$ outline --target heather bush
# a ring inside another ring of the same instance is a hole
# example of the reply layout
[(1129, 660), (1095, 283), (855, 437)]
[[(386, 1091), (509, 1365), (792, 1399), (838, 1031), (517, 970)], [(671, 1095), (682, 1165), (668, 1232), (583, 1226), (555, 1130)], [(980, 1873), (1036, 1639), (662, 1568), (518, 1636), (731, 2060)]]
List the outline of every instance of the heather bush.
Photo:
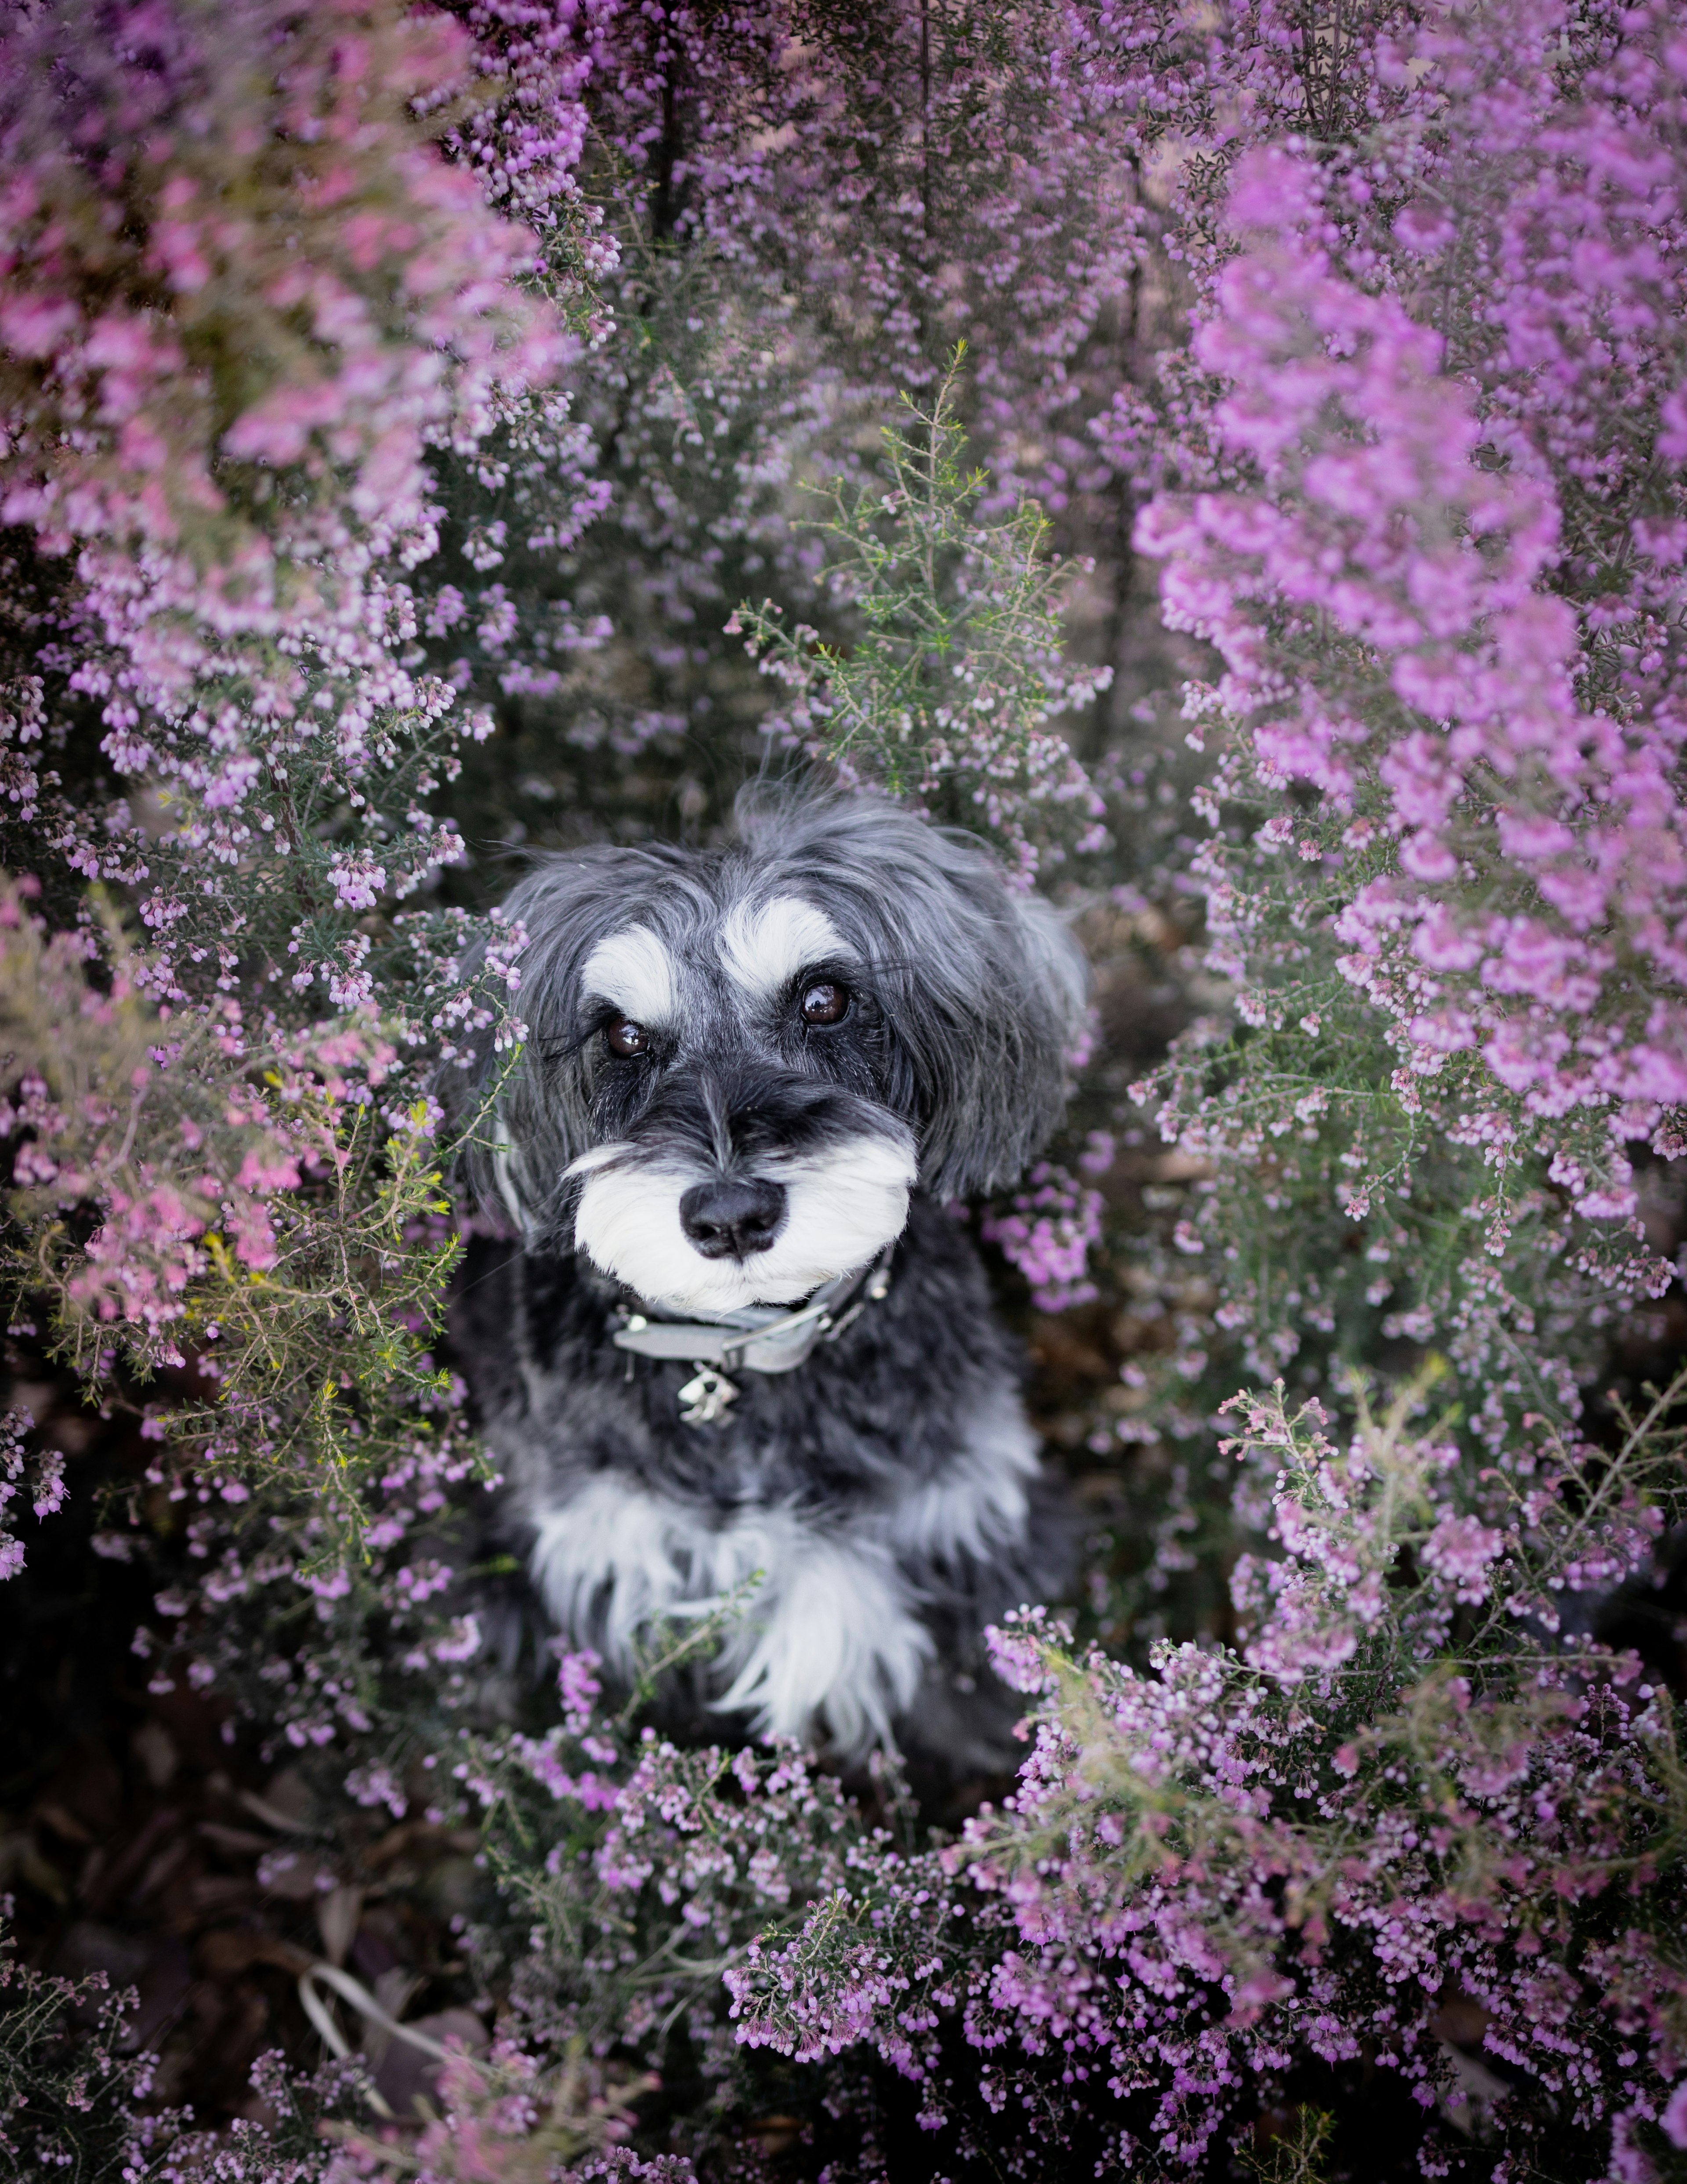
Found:
[[(1662, 6), (1048, 8), (945, 0), (719, 8), (484, 0), (406, 11), (370, 0), (39, 0), (0, 23), (0, 754), (6, 1280), (15, 1370), (64, 1374), (125, 1457), (83, 1465), (18, 1407), (0, 1433), (0, 1592), (25, 1596), (49, 1525), (150, 1598), (132, 1645), (154, 1705), (192, 1702), (249, 1780), (253, 1882), (203, 1964), (339, 1966), (372, 1904), (439, 1892), (431, 2032), (409, 2020), (413, 1979), (297, 2019), (211, 2132), (149, 2059), (162, 2020), (8, 1958), (0, 1974), (0, 2144), (92, 2180), (853, 2175), (1671, 2177), (1687, 2159), (1686, 1806), (1669, 1563), (1686, 1518), (1672, 1368), (1682, 1112), (1683, 165), (1687, 44)], [(489, 1479), (440, 1337), (459, 1243), (439, 1070), (521, 1045), (521, 933), (495, 918), (503, 844), (713, 827), (746, 768), (803, 760), (972, 827), (1082, 919), (1101, 971), (1100, 1040), (1065, 1142), (978, 1226), (1037, 1320), (1045, 1403), (1098, 1518), (1083, 1600), (994, 1634), (1028, 1715), (1018, 1785), (933, 1835), (887, 1765), (851, 1792), (796, 1750), (676, 1746), (649, 1708), (735, 1609), (657, 1649), (633, 1704), (610, 1716), (582, 1655), (531, 1681), (490, 1642), (501, 1568), (475, 1543)], [(90, 1890), (0, 1829), (42, 1953)], [(426, 2114), (393, 2111), (384, 2042), (401, 2021), (427, 2061)]]
[[(120, 2155), (135, 2123), (133, 2100), (146, 2091), (146, 2066), (125, 2065), (120, 2054), (121, 2000), (96, 1986), (48, 1978), (18, 1963), (8, 1939), (0, 1957), (0, 2149), (15, 2165), (14, 2173), (62, 2166), (72, 2177), (107, 2172), (112, 2155)], [(74, 2009), (82, 2020), (75, 2033), (67, 2020)]]
[[(812, 2054), (865, 2036), (929, 2089), (934, 2121), (953, 2095), (938, 2027), (954, 2012), (984, 2060), (984, 2102), (999, 2114), (1027, 2103), (1056, 2056), (1062, 2081), (1086, 2087), (1084, 2122), (1122, 2173), (1172, 2173), (1200, 2161), (1231, 2119), (1278, 2098), (1311, 2063), (1394, 2070), (1428, 2110), (1460, 2085), (1446, 2006), (1455, 1993), (1480, 2011), (1484, 2050), (1512, 2070), (1474, 2074), (1489, 2157), (1525, 2174), (1598, 2173), (1614, 2159), (1638, 2174), (1682, 2061), (1679, 1844), (1687, 1786), (1671, 1697), (1564, 1623), (1563, 1601), (1646, 1565), (1656, 1534), (1680, 1509), (1679, 1447), (1662, 1395), (1610, 1455), (1548, 1435), (1471, 1481), (1434, 1405), (1433, 1378), (1403, 1390), (1379, 1418), (1356, 1389), (1357, 1428), (1344, 1446), (1316, 1400), (1289, 1410), (1283, 1392), (1238, 1399), (1239, 1501), (1262, 1542), (1233, 1572), (1239, 1650), (1162, 1645), (1144, 1675), (1033, 1617), (994, 1635), (998, 1666), (1033, 1699), (1036, 1745), (1002, 1813), (984, 1813), (948, 1851), (866, 1858), (785, 1947), (760, 1943), (728, 1977), (743, 2037)], [(1462, 2166), (1457, 2131), (1426, 2132), (1419, 2161), (1428, 2175)]]
[[(1645, 1243), (1629, 1146), (1676, 1156), (1673, 1000), (1651, 950), (1666, 944), (1679, 572), (1670, 404), (1679, 365), (1675, 260), (1640, 205), (1672, 171), (1680, 94), (1662, 15), (1591, 17), (1547, 60), (1547, 19), (1494, 11), (1427, 41), (1436, 94), (1321, 164), (1263, 148), (1241, 159), (1223, 215), (1233, 250), (1209, 286), (1192, 352), (1215, 384), (1200, 431), (1158, 443), (1163, 488), (1140, 526), (1145, 549), (1165, 560), (1167, 615), (1214, 642), (1225, 672), (1184, 694), (1194, 737), (1218, 744), (1203, 804), (1251, 806), (1263, 823), (1219, 826), (1201, 856), (1216, 965), (1240, 982), (1248, 1060), (1203, 1039), (1176, 1072), (1166, 1122), (1231, 1176), (1345, 1166), (1339, 1198), (1366, 1241), (1364, 1289), (1413, 1340), (1443, 1339), (1501, 1396), (1562, 1400), (1589, 1357), (1574, 1336), (1670, 1279)], [(1352, 1305), (1308, 1257), (1241, 1275), (1228, 1301), (1259, 1359), (1294, 1355), (1293, 1317), (1327, 1321)], [(1222, 1190), (1200, 1221), (1234, 1234), (1242, 1225)]]

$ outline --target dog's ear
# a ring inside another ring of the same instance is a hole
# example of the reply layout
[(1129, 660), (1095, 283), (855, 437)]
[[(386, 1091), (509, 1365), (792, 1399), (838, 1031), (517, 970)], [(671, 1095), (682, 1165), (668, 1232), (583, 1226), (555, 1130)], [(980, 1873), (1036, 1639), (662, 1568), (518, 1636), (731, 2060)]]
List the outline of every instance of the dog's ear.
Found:
[(921, 1184), (940, 1201), (994, 1190), (1015, 1181), (1061, 1120), (1069, 1087), (1067, 1058), (1078, 1044), (1085, 1017), (1088, 974), (1081, 950), (1046, 900), (1012, 890), (984, 846), (878, 799), (760, 794), (740, 803), (739, 822), (759, 890), (788, 889), (817, 902), (873, 968), (874, 987), (891, 1035), (889, 1097), (919, 1130)]
[[(516, 1059), (482, 1050), (467, 1069), (446, 1066), (437, 1078), (437, 1092), (457, 1128), (474, 1123), (458, 1154), (458, 1173), (479, 1206), (495, 1220), (512, 1223), (530, 1246), (564, 1242), (562, 1217), (571, 1201), (564, 1171), (589, 1144), (592, 1061), (582, 1022), (582, 972), (599, 942), (627, 922), (637, 905), (668, 873), (669, 860), (659, 850), (602, 846), (547, 857), (537, 862), (508, 896), (500, 916), (505, 930), (519, 924), (527, 938), (517, 961), (521, 978), (515, 1011), (528, 1028), (526, 1042)], [(485, 946), (465, 959), (465, 977), (472, 980)]]

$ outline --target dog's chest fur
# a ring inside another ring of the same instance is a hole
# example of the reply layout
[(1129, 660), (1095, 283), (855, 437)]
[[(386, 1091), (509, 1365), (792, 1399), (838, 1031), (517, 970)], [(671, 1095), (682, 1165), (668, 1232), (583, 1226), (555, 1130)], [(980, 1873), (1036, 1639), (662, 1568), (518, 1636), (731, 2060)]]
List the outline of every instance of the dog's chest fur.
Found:
[(506, 1479), (503, 1509), (550, 1615), (561, 1630), (624, 1665), (644, 1629), (749, 1587), (749, 1607), (726, 1644), (714, 1705), (766, 1731), (828, 1738), (847, 1752), (888, 1736), (957, 1769), (1000, 1764), (1009, 1707), (982, 1669), (977, 1633), (1011, 1608), (1056, 1592), (1066, 1573), (1066, 1529), (1022, 1412), (1015, 1350), (992, 1319), (983, 1273), (965, 1226), (917, 1196), (894, 1261), (890, 1293), (792, 1373), (738, 1373), (739, 1400), (717, 1424), (683, 1423), (679, 1392), (693, 1368), (626, 1355), (610, 1342), (617, 1290), (579, 1256), (538, 1257), (510, 1243), (476, 1242), (464, 1275), (454, 1327), (483, 1429)]

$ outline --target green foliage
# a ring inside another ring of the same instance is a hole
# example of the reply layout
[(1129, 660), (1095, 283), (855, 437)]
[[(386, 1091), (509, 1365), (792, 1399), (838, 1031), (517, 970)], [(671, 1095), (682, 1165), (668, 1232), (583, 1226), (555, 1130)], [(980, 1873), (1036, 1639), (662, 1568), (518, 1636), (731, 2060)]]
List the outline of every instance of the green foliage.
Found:
[(1306, 2105), (1297, 2109), (1291, 2128), (1272, 2137), (1263, 2148), (1244, 2148), (1239, 2155), (1244, 2166), (1263, 2184), (1326, 2184), (1329, 2176), (1328, 2157), (1334, 2131), (1334, 2117), (1328, 2111)]
[(853, 643), (829, 642), (805, 622), (791, 625), (774, 602), (741, 605), (732, 621), (763, 670), (791, 693), (785, 714), (769, 724), (850, 779), (917, 800), (937, 816), (997, 835), (1027, 874), (1075, 847), (1098, 848), (1100, 802), (1065, 740), (1047, 725), (1058, 713), (1085, 705), (1107, 678), (1065, 664), (1061, 610), (1069, 574), (1046, 557), (1050, 525), (1034, 503), (1023, 499), (1005, 521), (980, 515), (986, 473), (963, 468), (967, 439), (955, 415), (961, 348), (927, 410), (905, 392), (907, 427), (884, 426), (881, 438), (888, 486), (853, 486), (836, 478), (824, 495), (832, 514), (806, 522), (830, 543), (827, 579), (832, 595), (860, 627)]
[(236, 1011), (161, 1012), (138, 988), (133, 950), (110, 904), (97, 897), (88, 931), (48, 937), (19, 893), (0, 897), (0, 1034), (13, 1126), (30, 1134), (15, 1162), (0, 1251), (13, 1291), (46, 1317), (49, 1349), (92, 1388), (109, 1384), (120, 1361), (142, 1379), (192, 1356), (204, 1396), (170, 1405), (170, 1430), (181, 1457), (251, 1490), (309, 1495), (319, 1529), (310, 1568), (360, 1556), (368, 1486), (449, 1407), (450, 1382), (426, 1352), (459, 1251), (426, 1102), (415, 1095), (388, 1120), (378, 1105), (398, 1054), (372, 1023), (248, 1042)]

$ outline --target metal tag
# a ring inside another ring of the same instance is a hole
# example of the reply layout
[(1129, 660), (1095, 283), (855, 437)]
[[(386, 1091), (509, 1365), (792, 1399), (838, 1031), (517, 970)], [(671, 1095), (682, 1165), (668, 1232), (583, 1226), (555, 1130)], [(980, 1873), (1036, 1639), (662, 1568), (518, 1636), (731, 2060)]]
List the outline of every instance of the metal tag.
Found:
[(679, 1390), (682, 1421), (699, 1426), (716, 1422), (740, 1393), (737, 1384), (714, 1367), (698, 1361), (696, 1376)]

